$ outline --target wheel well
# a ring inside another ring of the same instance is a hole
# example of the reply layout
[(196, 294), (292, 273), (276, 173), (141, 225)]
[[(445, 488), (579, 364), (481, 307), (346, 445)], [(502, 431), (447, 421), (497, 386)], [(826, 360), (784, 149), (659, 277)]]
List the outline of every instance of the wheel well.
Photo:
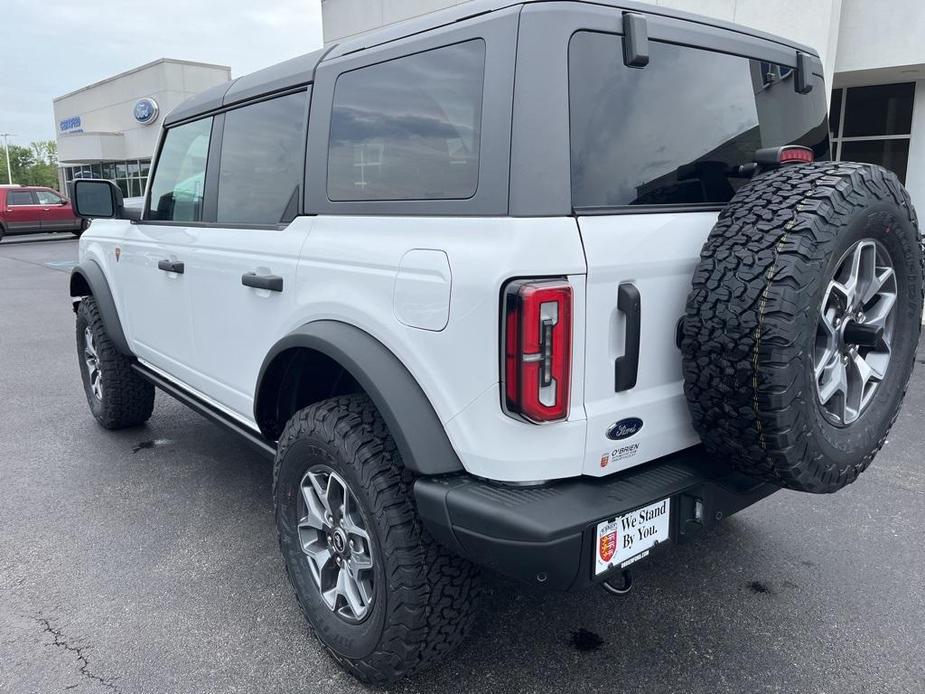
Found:
[(331, 397), (364, 391), (353, 376), (336, 361), (323, 353), (309, 348), (299, 347), (285, 350), (276, 356), (267, 368), (257, 394), (255, 415), (257, 423), (264, 435), (271, 440), (278, 439), (286, 423), (295, 412), (309, 405)]
[(92, 291), (86, 278), (82, 274), (74, 272), (70, 278), (70, 296), (75, 297), (88, 296), (92, 295)]

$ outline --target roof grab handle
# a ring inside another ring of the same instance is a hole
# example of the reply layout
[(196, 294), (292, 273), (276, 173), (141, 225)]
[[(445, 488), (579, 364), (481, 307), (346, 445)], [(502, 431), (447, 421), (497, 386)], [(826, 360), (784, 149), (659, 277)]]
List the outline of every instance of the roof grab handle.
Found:
[(647, 21), (644, 15), (632, 12), (623, 12), (623, 50), (624, 64), (629, 67), (636, 68), (644, 68), (649, 62), (649, 52), (647, 26)]

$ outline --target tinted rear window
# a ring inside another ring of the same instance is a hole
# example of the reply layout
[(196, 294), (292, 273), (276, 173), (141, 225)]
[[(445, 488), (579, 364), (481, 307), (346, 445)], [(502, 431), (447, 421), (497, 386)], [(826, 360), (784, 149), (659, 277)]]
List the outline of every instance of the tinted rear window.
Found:
[(7, 192), (7, 204), (11, 206), (28, 205), (36, 204), (31, 191), (11, 191), (13, 190)]
[(291, 221), (297, 213), (305, 150), (304, 137), (307, 120), (307, 92), (299, 92), (230, 111), (226, 113), (222, 141), (218, 194), (217, 221), (221, 223), (254, 224), (278, 224)]
[(569, 48), (571, 153), (573, 207), (579, 208), (636, 205), (713, 205), (727, 202), (747, 180), (730, 175), (736, 166), (752, 161), (756, 149), (796, 143), (812, 147), (817, 159), (828, 159), (829, 146), (825, 90), (821, 80), (813, 76), (813, 90), (804, 96), (793, 91), (794, 70), (765, 62), (703, 50), (650, 41), (650, 64), (642, 70), (623, 65), (621, 36), (591, 32), (574, 34)]
[(485, 44), (479, 39), (416, 54), (348, 72), (338, 77), (333, 100), (328, 167), (328, 197), (336, 201), (441, 199), (462, 199), (472, 197), (477, 189)]

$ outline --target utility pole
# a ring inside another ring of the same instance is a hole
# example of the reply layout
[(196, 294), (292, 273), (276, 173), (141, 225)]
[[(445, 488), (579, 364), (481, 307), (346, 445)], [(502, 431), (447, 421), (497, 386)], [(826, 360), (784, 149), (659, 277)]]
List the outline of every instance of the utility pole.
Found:
[(8, 182), (11, 186), (13, 184), (11, 172), (8, 138), (13, 135), (10, 133), (0, 133), (0, 137), (3, 137), (4, 141), (4, 146), (6, 157), (6, 162), (8, 177)]

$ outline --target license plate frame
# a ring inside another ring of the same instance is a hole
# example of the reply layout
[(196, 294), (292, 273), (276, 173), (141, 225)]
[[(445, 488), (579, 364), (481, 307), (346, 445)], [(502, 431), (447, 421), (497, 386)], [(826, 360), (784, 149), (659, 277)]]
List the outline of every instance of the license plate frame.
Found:
[(649, 555), (652, 549), (671, 540), (671, 519), (674, 502), (673, 497), (666, 497), (628, 512), (622, 513), (599, 522), (594, 525), (593, 571), (594, 578), (613, 569), (624, 568)]

